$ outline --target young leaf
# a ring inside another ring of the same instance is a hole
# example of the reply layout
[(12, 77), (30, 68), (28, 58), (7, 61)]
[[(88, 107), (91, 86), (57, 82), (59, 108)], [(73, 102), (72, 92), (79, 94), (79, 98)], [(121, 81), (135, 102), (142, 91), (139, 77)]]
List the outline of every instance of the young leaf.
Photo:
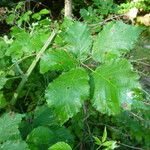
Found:
[(41, 15), (45, 15), (50, 13), (49, 10), (45, 9), (43, 9), (38, 13)]
[(94, 92), (94, 96), (92, 101), (93, 105), (96, 109), (102, 113), (111, 115), (109, 114), (116, 114), (120, 112), (120, 107), (126, 105), (124, 106), (129, 107), (131, 105), (132, 101), (132, 97), (127, 94), (132, 91), (134, 89), (139, 87), (139, 83), (138, 82), (139, 76), (134, 72), (133, 72), (131, 64), (126, 60), (124, 59), (122, 60), (121, 60), (109, 62), (107, 64), (103, 64), (102, 66), (97, 68), (95, 72), (93, 74), (95, 86)]
[(38, 13), (36, 13), (32, 15), (32, 18), (36, 20), (40, 20), (41, 19), (41, 15)]
[(102, 144), (100, 143), (102, 143), (98, 137), (94, 136), (93, 137), (95, 141), (95, 144), (100, 145)]
[(102, 145), (107, 147), (112, 150), (118, 147), (116, 143), (116, 141), (106, 141), (106, 142), (102, 144)]
[(89, 95), (89, 86), (88, 82), (89, 78), (88, 75), (85, 70), (81, 69), (82, 68), (79, 68), (71, 70), (68, 72), (63, 74), (51, 83), (49, 85), (46, 91), (45, 97), (49, 107), (54, 108), (54, 110), (58, 119), (62, 125), (65, 122), (74, 115), (79, 112), (80, 109), (83, 103), (83, 101), (87, 99)]
[(19, 140), (20, 141), (16, 140), (18, 141), (8, 141), (0, 145), (0, 149), (3, 150), (30, 150), (28, 147), (27, 143), (23, 141)]
[(50, 70), (51, 71), (55, 71), (53, 70), (60, 71), (67, 71), (71, 69), (76, 67), (77, 66), (77, 62), (75, 58), (70, 54), (67, 52), (63, 50), (51, 50), (45, 54), (41, 59), (40, 64), (40, 72), (43, 74)]
[(105, 126), (102, 138), (102, 143), (106, 141), (107, 137), (107, 131)]
[(72, 150), (72, 149), (67, 143), (63, 142), (59, 142), (51, 146), (48, 150)]
[(66, 44), (67, 43), (66, 47), (68, 51), (72, 52), (79, 60), (85, 59), (88, 55), (90, 51), (92, 44), (92, 39), (90, 35), (89, 28), (84, 24), (79, 22), (75, 22), (68, 30), (66, 33), (65, 40)]
[(22, 119), (22, 115), (13, 113), (14, 112), (10, 113), (12, 112), (8, 113), (7, 113), (0, 117), (0, 143), (5, 141), (8, 140), (17, 140), (21, 138), (20, 133), (18, 129), (18, 125), (19, 125)]
[(119, 57), (123, 52), (127, 52), (133, 48), (142, 30), (137, 27), (130, 25), (125, 24), (122, 22), (119, 21), (115, 23), (114, 22), (108, 23), (104, 28), (99, 34), (95, 42), (94, 41), (93, 52), (93, 58), (97, 61), (103, 62), (103, 61), (114, 58)]

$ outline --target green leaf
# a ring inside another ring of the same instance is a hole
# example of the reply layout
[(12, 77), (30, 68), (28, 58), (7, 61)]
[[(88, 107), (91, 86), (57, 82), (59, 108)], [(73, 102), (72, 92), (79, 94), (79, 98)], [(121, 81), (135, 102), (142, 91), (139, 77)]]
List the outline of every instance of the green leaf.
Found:
[(54, 134), (49, 128), (40, 126), (36, 128), (31, 131), (31, 132), (27, 137), (27, 143), (33, 144), (37, 146), (42, 145), (49, 145), (53, 139), (54, 138)]
[(32, 33), (34, 34), (29, 34), (27, 31), (16, 28), (13, 28), (11, 33), (14, 38), (15, 38), (13, 42), (12, 43), (8, 49), (7, 47), (6, 56), (10, 56), (14, 59), (19, 59), (23, 56), (28, 56), (32, 54), (32, 53), (40, 50), (44, 44), (45, 42), (48, 38), (50, 34), (50, 30), (49, 29), (45, 30), (39, 30)]
[(20, 141), (8, 141), (0, 145), (0, 149), (3, 150), (29, 150), (28, 145), (27, 146), (26, 142), (22, 141), (18, 140)]
[(21, 9), (25, 3), (23, 2), (18, 2), (16, 7), (15, 8), (17, 9)]
[(43, 9), (38, 13), (41, 15), (45, 15), (50, 13), (49, 10), (45, 9)]
[(93, 52), (93, 58), (97, 61), (104, 62), (102, 61), (113, 59), (117, 57), (121, 56), (122, 53), (129, 52), (129, 50), (133, 49), (136, 42), (142, 30), (140, 28), (130, 25), (125, 24), (122, 22), (119, 21), (115, 23), (114, 22), (108, 23), (104, 28), (99, 34), (95, 42), (94, 41)]
[(102, 143), (106, 141), (107, 137), (107, 131), (105, 126), (102, 138)]
[(34, 13), (32, 16), (33, 19), (40, 20), (41, 19), (41, 15), (38, 13)]
[(114, 149), (118, 147), (116, 143), (118, 142), (115, 141), (107, 141), (101, 145), (105, 146), (110, 148), (109, 149), (113, 150)]
[(55, 126), (57, 127), (51, 128), (54, 133), (55, 137), (53, 140), (53, 143), (60, 142), (60, 141), (64, 141), (68, 143), (69, 144), (73, 144), (74, 142), (74, 135), (71, 133), (69, 128), (66, 128), (62, 126), (63, 127), (57, 126), (59, 127)]
[(94, 81), (95, 85), (94, 94), (92, 102), (94, 107), (99, 111), (102, 113), (111, 115), (109, 114), (116, 114), (120, 112), (120, 108), (122, 107), (125, 109), (130, 109), (130, 105), (132, 104), (132, 95), (130, 94), (133, 90), (134, 89), (140, 87), (138, 80), (139, 78), (138, 74), (134, 72), (131, 65), (127, 60), (123, 59), (123, 60), (112, 61), (107, 63), (108, 64), (104, 64), (97, 68), (95, 72), (93, 72)]
[(59, 142), (55, 144), (48, 149), (49, 150), (72, 150), (72, 149), (67, 143), (63, 142)]
[(6, 100), (3, 95), (3, 92), (0, 91), (0, 109), (5, 107), (7, 104)]
[(51, 108), (50, 108), (46, 105), (41, 106), (37, 107), (34, 113), (34, 117), (33, 124), (34, 127), (41, 126), (48, 126), (53, 125), (57, 123), (52, 111)]
[(5, 53), (7, 49), (8, 46), (7, 45), (3, 39), (0, 39), (0, 59), (5, 57)]
[(21, 58), (24, 54), (29, 55), (33, 52), (34, 52), (33, 43), (31, 41), (31, 37), (29, 33), (23, 30), (20, 30), (16, 28), (15, 27), (12, 31), (12, 35), (16, 38), (15, 39), (7, 50), (6, 52), (6, 56), (10, 56), (14, 59), (16, 59)]
[(32, 47), (31, 46), (32, 50), (37, 51), (39, 51), (43, 46), (50, 35), (51, 33), (50, 29), (44, 29), (40, 30), (41, 29), (37, 30), (34, 32), (33, 33), (31, 38), (30, 39), (30, 43)]
[(18, 129), (18, 125), (19, 125), (22, 119), (22, 115), (13, 113), (14, 112), (9, 112), (11, 113), (7, 113), (1, 116), (0, 119), (0, 142), (3, 142), (7, 140), (15, 140), (20, 139), (20, 133)]
[(13, 25), (11, 24), (13, 24), (16, 17), (16, 15), (14, 14), (9, 14), (11, 15), (7, 16), (6, 20), (7, 24)]
[(92, 39), (90, 35), (89, 28), (84, 24), (79, 22), (75, 22), (72, 26), (70, 26), (66, 33), (65, 40), (66, 44), (67, 43), (66, 47), (68, 51), (73, 53), (79, 60), (84, 60), (88, 55), (90, 51), (92, 44)]
[(6, 83), (7, 81), (7, 78), (5, 76), (5, 72), (0, 70), (0, 88), (1, 90)]
[(78, 68), (79, 69), (74, 69), (69, 71), (69, 72), (63, 74), (51, 83), (49, 85), (46, 91), (45, 97), (49, 107), (54, 108), (55, 113), (58, 118), (58, 119), (60, 122), (62, 124), (72, 117), (77, 113), (78, 113), (85, 99), (86, 101), (89, 95), (89, 86), (88, 82), (89, 78), (88, 75), (84, 69)]
[(93, 137), (95, 141), (95, 144), (100, 145), (102, 144), (100, 143), (102, 143), (98, 137), (94, 136)]
[(66, 128), (62, 127), (57, 127), (55, 126), (51, 127), (51, 131), (48, 127), (40, 126), (38, 127), (33, 129), (28, 135), (26, 140), (28, 144), (29, 144), (31, 148), (32, 147), (40, 149), (46, 149), (53, 144), (57, 142), (64, 141), (68, 142), (69, 143), (73, 143), (74, 141), (73, 142), (73, 137), (70, 132)]
[(40, 64), (40, 72), (43, 74), (49, 71), (67, 71), (71, 69), (76, 67), (77, 63), (76, 59), (73, 56), (67, 52), (63, 50), (51, 50), (45, 54), (41, 59)]
[(30, 16), (32, 13), (32, 11), (27, 11), (27, 12), (23, 14), (20, 18), (22, 21), (28, 22), (30, 20)]

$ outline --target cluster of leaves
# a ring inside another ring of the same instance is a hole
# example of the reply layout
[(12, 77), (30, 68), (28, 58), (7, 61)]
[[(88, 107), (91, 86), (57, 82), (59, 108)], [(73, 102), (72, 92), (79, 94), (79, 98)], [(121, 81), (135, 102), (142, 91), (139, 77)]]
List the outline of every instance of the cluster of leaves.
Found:
[(12, 25), (16, 25), (20, 27), (21, 26), (25, 23), (29, 25), (31, 24), (29, 23), (31, 20), (38, 21), (36, 20), (41, 20), (42, 16), (48, 14), (50, 14), (50, 11), (46, 9), (42, 9), (40, 12), (34, 13), (30, 10), (27, 11), (23, 8), (25, 7), (25, 2), (19, 2), (16, 7), (11, 9), (10, 12), (8, 9), (7, 16), (6, 20), (7, 24)]
[(114, 149), (118, 147), (116, 144), (116, 141), (107, 141), (107, 132), (106, 127), (105, 127), (101, 141), (99, 138), (98, 138), (94, 136), (95, 141), (95, 145), (96, 144), (100, 146), (95, 150), (98, 150), (102, 147), (106, 147), (105, 150), (107, 150)]
[(112, 1), (114, 0), (100, 0), (102, 1), (97, 0), (93, 0), (93, 4), (91, 5), (86, 9), (84, 8), (80, 10), (81, 17), (88, 23), (96, 23), (100, 22), (107, 16), (116, 12), (117, 10), (117, 5)]
[[(20, 149), (25, 150), (39, 150), (43, 149), (56, 150), (69, 150), (77, 145), (78, 140), (87, 142), (83, 133), (86, 117), (89, 108), (89, 115), (96, 120), (102, 115), (109, 119), (109, 115), (113, 118), (111, 122), (118, 125), (123, 117), (117, 117), (120, 115), (131, 112), (133, 110), (137, 111), (143, 117), (147, 118), (145, 111), (149, 110), (138, 98), (141, 88), (139, 82), (139, 75), (133, 68), (131, 63), (123, 56), (133, 49), (142, 31), (141, 27), (138, 27), (126, 24), (121, 21), (113, 21), (106, 24), (98, 34), (93, 36), (90, 29), (87, 24), (65, 18), (62, 23), (53, 22), (49, 19), (41, 19), (43, 14), (47, 14), (49, 12), (44, 9), (39, 12), (34, 14), (27, 12), (16, 18), (12, 17), (13, 12), (10, 12), (7, 22), (13, 25), (9, 35), (0, 38), (0, 107), (1, 111), (0, 126), (0, 149), (5, 150), (16, 150)], [(16, 93), (16, 89), (20, 81), (24, 78), (26, 78), (25, 73), (31, 64), (35, 60), (46, 41), (52, 32), (54, 27), (59, 27), (56, 37), (53, 42), (42, 56), (39, 63), (34, 69), (20, 93)], [(97, 137), (99, 130), (93, 140), (94, 130), (92, 137), (92, 143), (95, 138), (98, 148), (103, 147), (107, 149), (112, 149), (116, 148), (116, 141), (106, 141), (107, 133), (105, 128), (102, 140)], [(138, 137), (132, 125), (133, 121), (128, 114), (125, 116), (131, 119), (131, 123), (126, 125), (131, 131), (132, 137)], [(148, 142), (149, 136), (145, 137), (142, 129), (139, 142), (144, 138), (145, 142), (149, 147)], [(12, 106), (11, 100), (12, 96), (18, 94), (19, 96), (16, 104)], [(112, 7), (112, 3), (108, 7), (107, 12), (101, 10), (101, 15), (106, 15), (111, 12)], [(100, 8), (107, 3), (97, 4), (95, 0), (94, 5)], [(147, 124), (142, 128), (147, 129), (149, 125)], [(97, 126), (93, 127), (98, 130)], [(95, 144), (93, 148), (97, 147)], [(34, 22), (29, 22), (34, 20)]]
[(150, 10), (150, 4), (149, 0), (140, 0), (136, 2), (134, 2), (130, 1), (132, 2), (122, 3), (119, 7), (119, 11), (117, 12), (121, 13), (125, 13), (131, 9), (131, 8), (135, 8), (135, 7), (139, 9), (140, 11), (149, 12)]

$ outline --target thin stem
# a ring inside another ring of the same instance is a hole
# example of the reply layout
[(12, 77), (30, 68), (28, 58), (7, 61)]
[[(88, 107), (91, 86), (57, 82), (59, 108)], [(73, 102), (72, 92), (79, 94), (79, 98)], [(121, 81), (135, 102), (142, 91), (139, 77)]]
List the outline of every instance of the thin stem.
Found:
[(120, 145), (133, 149), (140, 150), (144, 150), (144, 149), (132, 146), (122, 143), (117, 143)]
[(56, 34), (56, 33), (54, 30), (51, 35), (46, 42), (39, 52), (36, 56), (32, 63), (25, 74), (24, 75), (20, 83), (17, 88), (17, 89), (12, 98), (10, 102), (11, 105), (15, 105), (18, 97), (24, 86), (28, 79), (28, 78), (32, 72), (36, 65), (39, 60), (49, 45), (53, 40), (55, 38)]
[(88, 25), (92, 27), (98, 25), (102, 25), (111, 20), (115, 19), (119, 17), (126, 16), (123, 14), (115, 16), (114, 16), (110, 18), (108, 18), (105, 20), (101, 22), (94, 24)]
[(132, 112), (129, 113), (131, 114), (139, 120), (142, 121), (144, 121), (144, 119), (136, 114)]
[[(19, 64), (26, 59), (30, 58), (28, 57), (36, 56), (36, 54), (33, 54), (26, 56), (15, 62), (18, 64)], [(11, 65), (8, 69), (10, 70), (15, 64), (15, 63)]]

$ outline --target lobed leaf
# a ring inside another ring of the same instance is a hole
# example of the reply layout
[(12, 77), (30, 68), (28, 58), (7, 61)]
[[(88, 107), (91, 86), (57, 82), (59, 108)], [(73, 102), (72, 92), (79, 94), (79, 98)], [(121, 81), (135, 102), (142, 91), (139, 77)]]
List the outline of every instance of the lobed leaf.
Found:
[(60, 122), (62, 124), (72, 117), (77, 113), (78, 113), (83, 103), (83, 101), (87, 99), (89, 95), (89, 86), (88, 82), (89, 78), (88, 75), (85, 70), (84, 70), (80, 68), (76, 68), (78, 69), (73, 69), (68, 72), (63, 74), (51, 83), (49, 85), (46, 91), (45, 96), (48, 106), (54, 108), (54, 110), (58, 119)]
[(117, 57), (121, 56), (122, 52), (123, 53), (129, 52), (129, 50), (133, 49), (136, 42), (142, 30), (138, 27), (132, 26), (133, 25), (128, 25), (120, 21), (119, 21), (115, 23), (114, 22), (108, 23), (104, 28), (99, 34), (93, 46), (93, 58), (97, 61), (103, 62), (107, 60), (114, 59)]
[(20, 135), (20, 131), (19, 133), (18, 127), (22, 119), (22, 115), (13, 113), (14, 112), (10, 113), (12, 112), (8, 113), (6, 113), (0, 117), (0, 142), (3, 142), (7, 140), (16, 140), (21, 138)]
[(77, 66), (77, 62), (75, 58), (70, 54), (67, 52), (63, 50), (50, 50), (50, 51), (43, 55), (42, 59), (41, 57), (40, 66), (40, 72), (43, 74), (49, 71), (67, 71), (71, 69), (76, 67)]
[(83, 60), (89, 55), (92, 44), (92, 40), (89, 29), (86, 24), (80, 23), (81, 22), (76, 22), (71, 26), (70, 26), (66, 33), (65, 37), (65, 41), (67, 44), (66, 43), (66, 48), (68, 51), (73, 53), (79, 60)]
[(130, 105), (132, 104), (132, 95), (130, 95), (130, 92), (132, 92), (132, 90), (139, 87), (139, 83), (138, 81), (139, 77), (137, 73), (133, 72), (133, 70), (131, 64), (126, 60), (125, 59), (121, 60), (108, 62), (107, 64), (104, 64), (96, 69), (96, 70), (93, 74), (95, 86), (93, 99), (92, 101), (93, 105), (96, 109), (102, 113), (107, 114), (116, 114), (120, 112), (120, 108), (122, 107), (126, 109), (130, 109)]

